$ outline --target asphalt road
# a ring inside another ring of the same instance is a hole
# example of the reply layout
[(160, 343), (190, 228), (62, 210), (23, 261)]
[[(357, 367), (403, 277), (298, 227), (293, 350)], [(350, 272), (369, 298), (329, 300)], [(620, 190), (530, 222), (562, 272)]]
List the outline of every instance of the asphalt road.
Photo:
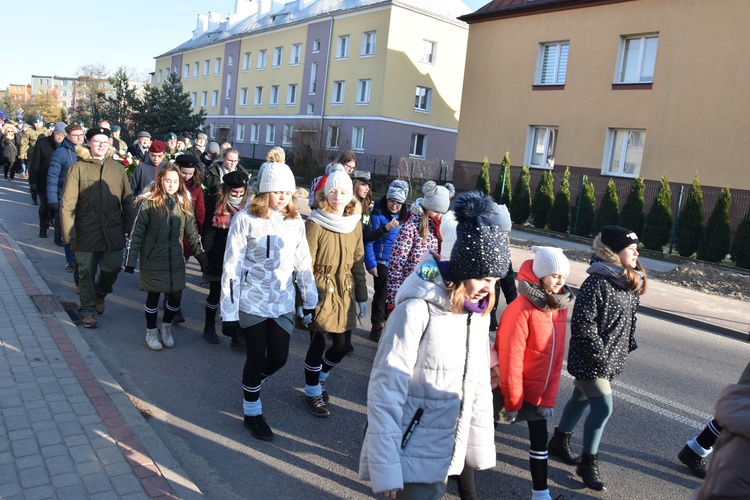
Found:
[[(223, 337), (221, 345), (210, 345), (201, 338), (206, 287), (201, 285), (197, 266), (193, 260), (188, 265), (190, 283), (182, 298), (187, 322), (174, 328), (176, 348), (155, 353), (143, 346), (145, 320), (142, 313), (146, 294), (138, 289), (138, 276), (121, 273), (96, 330), (80, 330), (100, 359), (125, 390), (206, 497), (219, 499), (254, 498), (366, 498), (372, 496), (368, 485), (357, 480), (358, 459), (365, 421), (367, 378), (377, 346), (368, 340), (369, 319), (354, 334), (354, 350), (332, 373), (326, 386), (331, 394), (331, 418), (317, 420), (302, 406), (303, 364), (309, 334), (295, 330), (287, 365), (264, 385), (262, 396), (264, 412), (277, 437), (270, 444), (254, 440), (242, 426), (241, 372), (245, 355), (229, 348), (228, 339)], [(566, 499), (600, 498), (615, 499), (685, 499), (699, 484), (675, 458), (683, 443), (705, 425), (722, 387), (735, 381), (750, 357), (750, 344), (641, 315), (637, 332), (640, 348), (631, 354), (625, 372), (615, 383), (615, 410), (606, 431), (601, 449), (601, 472), (609, 489), (603, 494), (584, 489), (571, 467), (551, 460), (550, 486), (553, 497), (563, 492)], [(37, 208), (30, 205), (25, 181), (0, 181), (0, 223), (19, 244), (61, 302), (77, 302), (71, 274), (65, 273), (63, 252), (49, 239), (38, 239)], [(501, 499), (530, 498), (527, 428), (521, 424), (499, 428), (496, 437), (498, 462), (494, 469), (477, 473), (478, 498)], [(573, 388), (570, 378), (564, 375), (558, 400), (559, 412)], [(574, 437), (574, 447), (580, 448), (580, 425)], [(450, 485), (448, 498), (457, 498), (454, 485)]]

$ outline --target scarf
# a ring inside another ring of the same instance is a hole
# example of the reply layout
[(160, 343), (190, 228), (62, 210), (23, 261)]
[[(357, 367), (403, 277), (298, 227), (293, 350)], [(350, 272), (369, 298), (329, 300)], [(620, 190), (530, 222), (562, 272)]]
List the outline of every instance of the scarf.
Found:
[[(598, 274), (606, 278), (619, 287), (627, 290), (630, 285), (626, 277), (624, 268), (611, 262), (607, 262), (594, 258), (591, 262), (590, 266), (587, 270), (587, 274)], [(640, 270), (635, 270), (636, 273), (640, 278), (638, 285), (638, 290), (640, 290), (643, 285), (643, 274)]]
[(347, 216), (341, 216), (327, 212), (320, 211), (319, 209), (314, 209), (308, 218), (325, 229), (338, 233), (346, 234), (352, 232), (359, 225), (361, 218), (361, 214), (355, 214)]
[(441, 223), (440, 219), (430, 216), (429, 219), (432, 224), (438, 242), (437, 251), (439, 253), (441, 252), (441, 248), (442, 240), (440, 229)]
[(545, 292), (541, 285), (537, 283), (529, 282), (523, 280), (519, 280), (518, 287), (518, 292), (529, 300), (534, 306), (543, 311), (549, 311), (566, 308), (570, 306), (573, 300), (574, 296), (571, 289), (565, 284), (558, 294), (552, 294)]
[(234, 206), (230, 203), (228, 203), (223, 211), (222, 206), (219, 204), (216, 205), (216, 212), (212, 220), (212, 224), (214, 227), (226, 229), (230, 227), (231, 220), (234, 215), (239, 209), (239, 207)]
[(464, 300), (464, 306), (467, 311), (471, 313), (476, 313), (481, 314), (486, 310), (489, 301), (488, 296), (485, 296), (476, 303), (472, 303), (467, 299)]

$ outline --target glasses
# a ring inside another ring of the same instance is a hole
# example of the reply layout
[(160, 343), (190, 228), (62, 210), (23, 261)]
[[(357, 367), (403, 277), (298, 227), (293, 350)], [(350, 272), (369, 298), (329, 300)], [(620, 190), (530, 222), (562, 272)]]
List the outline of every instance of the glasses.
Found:
[(105, 141), (90, 141), (89, 140), (90, 144), (97, 146), (102, 145), (109, 145), (109, 141), (107, 140), (103, 140)]
[(395, 206), (402, 206), (403, 204), (404, 203), (393, 200), (389, 199), (388, 198), (387, 203), (391, 204)]

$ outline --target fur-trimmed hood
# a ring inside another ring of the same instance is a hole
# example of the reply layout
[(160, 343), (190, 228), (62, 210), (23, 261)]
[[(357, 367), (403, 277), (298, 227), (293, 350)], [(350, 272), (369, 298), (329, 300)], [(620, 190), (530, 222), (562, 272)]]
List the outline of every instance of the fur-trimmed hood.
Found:
[[(91, 154), (91, 152), (89, 148), (82, 145), (78, 145), (74, 148), (79, 160), (90, 160), (94, 159)], [(113, 147), (109, 147), (105, 155), (105, 159), (111, 158), (116, 151)]]
[(594, 257), (595, 257), (602, 261), (614, 264), (614, 265), (622, 267), (622, 264), (620, 260), (618, 255), (614, 252), (606, 245), (602, 242), (601, 233), (595, 237), (592, 244), (592, 248), (594, 251)]

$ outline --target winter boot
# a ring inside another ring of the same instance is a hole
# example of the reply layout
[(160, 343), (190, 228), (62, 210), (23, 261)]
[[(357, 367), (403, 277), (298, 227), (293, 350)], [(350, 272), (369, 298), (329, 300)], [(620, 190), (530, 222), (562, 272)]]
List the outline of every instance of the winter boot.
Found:
[(384, 323), (380, 323), (376, 324), (373, 324), (369, 335), (369, 339), (374, 342), (379, 342), (384, 327)]
[(170, 348), (174, 346), (174, 340), (171, 331), (172, 327), (172, 323), (165, 323), (163, 321), (159, 328), (159, 332), (161, 335), (161, 342), (164, 347)]
[(570, 446), (571, 433), (562, 433), (556, 426), (553, 436), (548, 444), (548, 451), (550, 455), (556, 456), (569, 465), (577, 465), (581, 463), (581, 457), (574, 455)]
[(240, 350), (246, 350), (246, 346), (243, 333), (239, 332), (232, 335), (231, 334), (231, 338), (230, 347)]
[(158, 337), (158, 329), (150, 329), (146, 328), (146, 334), (144, 343), (150, 350), (158, 351), (162, 350), (162, 345)]
[(264, 441), (271, 441), (273, 437), (273, 433), (270, 427), (267, 423), (265, 418), (262, 414), (255, 416), (244, 416), (244, 425), (251, 433), (255, 438)]
[(599, 465), (598, 454), (588, 454), (584, 453), (581, 457), (581, 462), (578, 466), (576, 471), (578, 476), (580, 476), (587, 487), (596, 491), (601, 491), (606, 489), (604, 484), (599, 475)]
[(203, 332), (203, 337), (206, 342), (213, 344), (220, 344), (220, 339), (216, 332), (215, 326), (212, 322), (212, 324), (205, 324)]
[(708, 466), (706, 460), (695, 452), (686, 444), (678, 454), (678, 458), (684, 465), (688, 467), (695, 477), (705, 478)]

